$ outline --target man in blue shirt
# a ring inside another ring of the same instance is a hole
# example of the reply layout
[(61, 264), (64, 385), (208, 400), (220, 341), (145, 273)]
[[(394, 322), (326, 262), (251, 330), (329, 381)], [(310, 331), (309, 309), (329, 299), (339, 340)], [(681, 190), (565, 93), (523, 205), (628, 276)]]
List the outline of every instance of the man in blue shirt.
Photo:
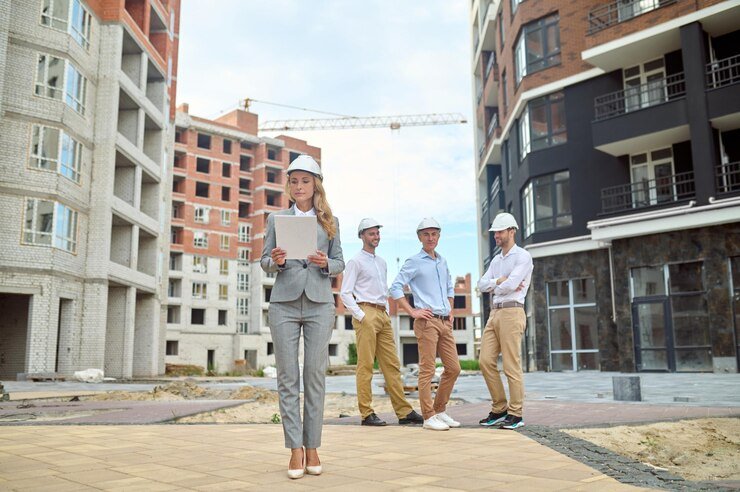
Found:
[[(390, 294), (407, 313), (414, 319), (413, 328), (418, 341), (419, 365), (418, 391), (424, 421), (423, 428), (434, 430), (447, 430), (451, 427), (460, 427), (459, 423), (446, 414), (446, 407), (456, 380), (460, 372), (460, 366), (454, 337), (452, 332), (453, 318), (451, 307), (454, 297), (454, 288), (446, 260), (435, 251), (440, 238), (441, 226), (434, 218), (424, 218), (417, 228), (417, 235), (422, 245), (422, 251), (406, 260), (390, 288)], [(435, 361), (437, 352), (445, 367), (433, 402), (431, 395), (431, 381), (435, 372)], [(406, 284), (410, 287), (414, 301), (413, 309), (405, 297), (403, 289)]]

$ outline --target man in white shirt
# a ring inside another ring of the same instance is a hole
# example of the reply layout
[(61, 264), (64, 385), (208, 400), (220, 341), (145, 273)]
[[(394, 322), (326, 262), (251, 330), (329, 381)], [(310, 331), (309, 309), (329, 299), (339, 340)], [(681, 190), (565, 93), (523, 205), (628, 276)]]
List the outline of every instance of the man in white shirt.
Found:
[[(480, 367), (492, 399), (492, 409), (488, 416), (480, 421), (480, 425), (514, 429), (523, 426), (523, 373), (521, 365), (521, 340), (526, 327), (526, 317), (524, 309), (524, 303), (531, 280), (533, 265), (531, 255), (524, 249), (515, 244), (515, 237), (518, 226), (514, 217), (506, 212), (496, 216), (489, 230), (494, 232), (495, 243), (501, 248), (501, 252), (494, 257), (488, 269), (478, 283), (479, 291), (491, 293), (491, 313), (482, 335), (479, 359)], [(506, 394), (497, 367), (498, 354), (502, 354), (505, 374), (509, 385), (510, 401), (507, 402)]]
[(362, 419), (361, 425), (376, 426), (385, 426), (386, 422), (377, 416), (372, 407), (372, 386), (373, 366), (376, 356), (385, 380), (386, 389), (400, 424), (423, 424), (422, 416), (415, 412), (404, 396), (399, 363), (388, 311), (387, 264), (381, 257), (375, 255), (375, 251), (380, 241), (380, 222), (371, 218), (364, 218), (360, 223), (357, 234), (363, 242), (363, 249), (346, 264), (342, 280), (341, 297), (345, 306), (353, 315), (352, 323), (356, 334), (357, 360), (356, 380), (358, 404)]

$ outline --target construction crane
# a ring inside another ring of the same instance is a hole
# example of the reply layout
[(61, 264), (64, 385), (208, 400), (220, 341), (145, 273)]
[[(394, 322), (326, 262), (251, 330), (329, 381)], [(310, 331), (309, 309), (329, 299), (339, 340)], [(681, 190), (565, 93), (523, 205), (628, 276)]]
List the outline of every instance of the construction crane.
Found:
[(316, 112), (336, 116), (335, 118), (294, 119), (288, 120), (272, 120), (261, 123), (258, 131), (298, 131), (373, 128), (389, 128), (393, 130), (398, 130), (403, 126), (424, 126), (437, 125), (464, 124), (468, 122), (461, 113), (440, 113), (358, 117), (293, 106), (247, 98), (239, 103), (245, 110), (249, 110), (251, 103), (257, 102), (306, 111)]

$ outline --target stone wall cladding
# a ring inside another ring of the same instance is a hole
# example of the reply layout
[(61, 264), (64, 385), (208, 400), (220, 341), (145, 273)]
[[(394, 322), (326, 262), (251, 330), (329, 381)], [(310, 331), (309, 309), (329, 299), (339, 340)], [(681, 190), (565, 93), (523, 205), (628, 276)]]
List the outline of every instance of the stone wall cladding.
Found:
[(612, 241), (615, 284), (616, 318), (619, 348), (620, 370), (626, 372), (636, 371), (630, 293), (630, 269), (634, 267), (689, 262), (700, 260), (704, 262), (704, 285), (707, 290), (707, 299), (710, 323), (710, 333), (713, 357), (735, 357), (735, 342), (732, 300), (729, 293), (730, 275), (727, 258), (740, 255), (740, 223), (686, 230)]
[(604, 249), (535, 259), (533, 277), (531, 288), (533, 293), (534, 313), (536, 370), (551, 370), (548, 322), (548, 307), (546, 295), (546, 284), (551, 281), (590, 277), (595, 279), (600, 362), (602, 371), (614, 371), (619, 369), (619, 349), (612, 319), (611, 292), (608, 251)]

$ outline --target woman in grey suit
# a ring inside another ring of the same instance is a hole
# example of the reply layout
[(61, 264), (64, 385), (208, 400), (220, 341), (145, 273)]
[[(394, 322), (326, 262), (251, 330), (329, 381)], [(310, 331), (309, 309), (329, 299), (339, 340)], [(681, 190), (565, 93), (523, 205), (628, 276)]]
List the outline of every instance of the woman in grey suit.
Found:
[[(305, 473), (317, 475), (322, 472), (317, 450), (321, 443), (326, 371), (328, 362), (328, 347), (335, 319), (335, 306), (329, 278), (342, 272), (344, 267), (337, 220), (333, 215), (325, 197), (320, 166), (309, 155), (300, 155), (289, 165), (286, 192), (295, 204), (292, 208), (272, 213), (268, 217), (266, 234), (261, 259), (261, 266), (265, 272), (277, 272), (270, 299), (269, 320), (276, 361), (279, 401), (286, 447), (292, 449), (288, 472), (289, 478), (301, 478)], [(317, 219), (317, 252), (304, 260), (286, 259), (286, 251), (276, 246), (274, 215), (315, 215)], [(300, 412), (299, 341), (302, 330), (304, 346), (303, 374), (304, 396), (303, 423)]]

